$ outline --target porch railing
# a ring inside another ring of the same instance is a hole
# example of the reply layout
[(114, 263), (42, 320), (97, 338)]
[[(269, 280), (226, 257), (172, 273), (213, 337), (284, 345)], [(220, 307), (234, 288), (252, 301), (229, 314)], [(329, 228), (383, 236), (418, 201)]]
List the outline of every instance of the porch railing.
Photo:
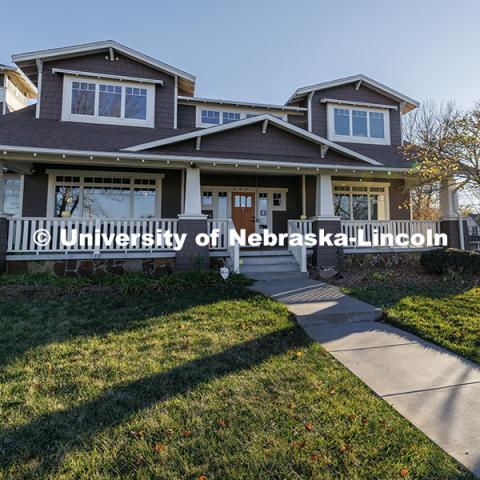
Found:
[[(288, 249), (294, 257), (298, 264), (301, 272), (307, 272), (307, 249), (305, 244), (300, 245), (289, 245)], [(288, 232), (289, 236), (293, 234), (299, 234), (304, 235), (307, 233), (311, 233), (311, 223), (310, 226), (310, 232), (308, 230), (309, 225), (307, 221), (295, 220), (289, 220), (288, 223)]]
[[(367, 242), (371, 242), (375, 231), (379, 234), (390, 234), (394, 236), (401, 234), (406, 234), (410, 237), (415, 234), (421, 234), (427, 237), (428, 230), (435, 234), (440, 233), (440, 221), (432, 220), (381, 220), (379, 221), (341, 221), (341, 231), (350, 238), (358, 238), (359, 230), (363, 230), (363, 239)], [(347, 248), (356, 248), (360, 249), (365, 247), (358, 246), (355, 242), (350, 242)], [(409, 245), (401, 248), (419, 248), (409, 242)], [(383, 247), (379, 246), (374, 248), (381, 250), (390, 248), (392, 247)]]
[[(164, 241), (153, 247), (142, 246), (140, 240), (134, 245), (129, 245), (128, 248), (118, 246), (115, 242), (111, 242), (101, 237), (98, 245), (82, 245), (78, 242), (70, 246), (63, 245), (61, 241), (61, 233), (64, 228), (67, 241), (72, 238), (72, 234), (74, 230), (79, 234), (89, 234), (93, 235), (97, 232), (104, 233), (111, 236), (113, 234), (137, 234), (141, 235), (145, 233), (156, 235), (158, 231), (177, 233), (178, 219), (172, 219), (89, 219), (20, 217), (9, 219), (7, 246), (7, 254), (30, 255), (36, 255), (78, 253), (113, 253), (173, 251), (173, 246)], [(47, 237), (51, 240), (42, 244), (42, 239)], [(35, 233), (42, 230), (42, 234)]]
[(240, 265), (240, 248), (238, 242), (234, 242), (231, 246), (228, 241), (229, 231), (235, 229), (232, 219), (207, 219), (208, 231), (209, 235), (215, 230), (219, 230), (219, 235), (218, 244), (210, 246), (210, 250), (226, 250), (230, 258), (234, 272), (238, 274)]

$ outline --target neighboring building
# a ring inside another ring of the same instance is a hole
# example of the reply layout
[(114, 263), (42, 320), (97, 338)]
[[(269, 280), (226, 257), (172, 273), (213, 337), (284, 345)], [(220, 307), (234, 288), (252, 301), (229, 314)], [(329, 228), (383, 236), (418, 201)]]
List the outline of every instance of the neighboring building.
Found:
[(465, 219), (468, 231), (470, 244), (471, 248), (475, 250), (480, 250), (480, 225), (479, 221), (480, 219), (480, 215), (476, 214), (469, 214)]
[(36, 88), (26, 76), (18, 68), (0, 64), (0, 115), (19, 110), (27, 106), (30, 100), (36, 99)]
[[(196, 264), (206, 265), (209, 256), (224, 257), (238, 270), (238, 248), (225, 248), (225, 231), (230, 225), (252, 232), (304, 232), (321, 228), (352, 233), (357, 229), (378, 226), (384, 231), (422, 231), (428, 227), (440, 229), (440, 222), (413, 222), (410, 217), (409, 195), (405, 187), (409, 166), (400, 153), (402, 116), (418, 106), (415, 100), (365, 76), (358, 75), (298, 89), (284, 105), (276, 105), (195, 97), (195, 76), (112, 41), (13, 55), (12, 60), (38, 89), (38, 103), (0, 119), (0, 160), (19, 187), (6, 190), (4, 203), (19, 219), (9, 221), (7, 260), (18, 268), (28, 260), (142, 258), (147, 263), (153, 258), (166, 258), (182, 270)], [(103, 231), (146, 231), (160, 227), (182, 232), (202, 232), (219, 227), (222, 231), (221, 245), (202, 248), (189, 243), (180, 253), (166, 247), (155, 251), (139, 248), (128, 251), (106, 247), (65, 252), (58, 244), (58, 227), (64, 223), (88, 231), (96, 226)], [(266, 263), (265, 269), (306, 269), (306, 250), (301, 247), (275, 253), (279, 258), (259, 258), (251, 251), (242, 250), (242, 271), (249, 272)], [(453, 197), (453, 185), (442, 198), (443, 229), (450, 233), (452, 245), (459, 242)], [(338, 251), (314, 248), (312, 261), (317, 267), (335, 264)], [(31, 233), (40, 226), (51, 232), (54, 245), (40, 248), (33, 243)], [(345, 253), (358, 251), (350, 247)]]

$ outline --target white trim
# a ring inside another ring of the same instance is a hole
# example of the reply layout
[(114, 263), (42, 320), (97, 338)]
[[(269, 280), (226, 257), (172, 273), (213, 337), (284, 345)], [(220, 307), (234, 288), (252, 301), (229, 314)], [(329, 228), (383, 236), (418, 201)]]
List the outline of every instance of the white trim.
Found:
[(139, 83), (159, 84), (159, 85), (163, 86), (164, 82), (161, 80), (151, 79), (140, 77), (133, 77), (121, 75), (116, 75), (100, 73), (80, 71), (63, 69), (56, 68), (52, 68), (52, 74), (59, 73), (79, 77), (87, 77), (101, 79), (107, 79)]
[(174, 101), (173, 124), (173, 128), (176, 129), (178, 128), (178, 76), (175, 76), (174, 81)]
[[(370, 187), (379, 187), (384, 188), (384, 200), (385, 218), (379, 218), (378, 221), (386, 220), (390, 220), (390, 184), (389, 182), (349, 181), (334, 180), (332, 183), (332, 195), (344, 193), (350, 195), (350, 215), (353, 216), (352, 201), (352, 196), (354, 193), (363, 194), (362, 192), (353, 192), (352, 187), (355, 186), (361, 186), (369, 188), (365, 194), (370, 200), (370, 195), (379, 195), (383, 192), (370, 192)], [(348, 186), (350, 187), (349, 191), (341, 191), (335, 192), (335, 186)], [(368, 201), (368, 216), (371, 217), (370, 206), (371, 208), (370, 201)], [(346, 221), (352, 221), (355, 219), (351, 218)], [(365, 220), (368, 221), (376, 221), (374, 220)]]
[(38, 72), (37, 87), (37, 95), (36, 110), (35, 117), (38, 118), (40, 117), (41, 94), (42, 92), (42, 84), (43, 68), (43, 64), (42, 59), (38, 58), (35, 60)]
[(302, 113), (308, 110), (303, 107), (297, 107), (273, 104), (247, 102), (243, 102), (232, 100), (215, 99), (198, 97), (178, 96), (179, 103), (182, 104), (196, 103), (201, 104), (208, 104), (229, 105), (239, 107), (247, 107), (255, 109), (260, 109), (262, 110), (267, 109), (285, 111), (292, 113), (298, 112)]
[(0, 212), (4, 213), (3, 210), (5, 205), (4, 204), (5, 193), (4, 184), (5, 180), (10, 179), (19, 179), (20, 183), (19, 188), (19, 203), (18, 212), (15, 214), (9, 214), (9, 216), (17, 217), (21, 217), (23, 213), (23, 207), (24, 185), (24, 175), (15, 173), (3, 173), (3, 168), (0, 164)]
[[(331, 103), (327, 103), (327, 131), (328, 139), (333, 141), (340, 142), (355, 143), (381, 145), (390, 145), (390, 113), (388, 109), (378, 109), (349, 106)], [(370, 118), (369, 113), (366, 118), (367, 128), (367, 137), (353, 136), (353, 121), (352, 112), (353, 110), (357, 111), (381, 113), (383, 114), (384, 133), (384, 138), (376, 138), (368, 136), (370, 129)], [(349, 118), (349, 127), (351, 134), (349, 135), (341, 135), (335, 134), (334, 115), (335, 108), (339, 108), (350, 111)]]
[(106, 50), (111, 48), (129, 57), (133, 58), (158, 69), (180, 77), (191, 82), (195, 82), (195, 76), (159, 61), (155, 59), (130, 48), (111, 40), (106, 41), (96, 42), (66, 47), (44, 50), (23, 53), (12, 55), (12, 61), (15, 63), (24, 62), (41, 58), (43, 59), (55, 57), (59, 58), (67, 56), (71, 56), (79, 54), (101, 50)]
[[(241, 166), (255, 168), (263, 167), (272, 170), (287, 169), (303, 169), (307, 172), (317, 172), (321, 170), (348, 171), (353, 173), (360, 171), (399, 173), (407, 174), (411, 169), (407, 167), (390, 167), (379, 164), (379, 166), (360, 166), (319, 163), (287, 162), (281, 160), (251, 160), (232, 158), (215, 158), (190, 155), (154, 154), (142, 154), (85, 150), (76, 150), (28, 147), (5, 145), (0, 145), (0, 149), (5, 155), (12, 154), (24, 154), (29, 155), (28, 159), (14, 158), (18, 161), (32, 161), (30, 155), (34, 154), (36, 163), (51, 163), (56, 161), (51, 155), (59, 155), (58, 162), (64, 164), (77, 165), (87, 159), (92, 164), (105, 166), (118, 165), (120, 161), (125, 160), (121, 165), (126, 167), (145, 168), (157, 167), (166, 168), (176, 168), (180, 165), (196, 163), (208, 167), (233, 166)], [(43, 158), (39, 155), (47, 155)], [(68, 156), (76, 158), (68, 158)]]
[(371, 103), (365, 102), (361, 102), (349, 100), (343, 100), (327, 98), (323, 98), (319, 101), (322, 103), (332, 103), (342, 105), (347, 105), (364, 107), (369, 108), (385, 109), (398, 110), (397, 106), (391, 105)]
[[(45, 172), (48, 176), (47, 211), (47, 217), (55, 217), (55, 187), (57, 183), (66, 183), (56, 181), (56, 176), (76, 176), (80, 177), (79, 185), (81, 198), (79, 204), (79, 209), (83, 214), (83, 190), (85, 182), (84, 177), (100, 177), (119, 178), (142, 179), (155, 179), (156, 183), (155, 186), (156, 194), (155, 217), (161, 218), (162, 200), (163, 180), (165, 176), (163, 173), (147, 173), (129, 172), (90, 170), (51, 169), (47, 169)], [(110, 186), (121, 186), (133, 188), (142, 186), (131, 183), (129, 185), (115, 184), (107, 184)], [(130, 200), (130, 210), (132, 210), (132, 197)], [(89, 183), (88, 186), (98, 184), (96, 183)], [(132, 218), (133, 215), (128, 216), (124, 218)], [(77, 182), (68, 182), (73, 183), (77, 184)], [(133, 214), (133, 210), (129, 212)]]
[(324, 82), (304, 87), (297, 89), (291, 97), (287, 100), (286, 105), (287, 105), (295, 99), (313, 91), (317, 91), (355, 82), (361, 81), (379, 92), (396, 100), (406, 102), (404, 111), (407, 112), (419, 106), (419, 102), (391, 88), (384, 85), (377, 81), (362, 74), (352, 76), (338, 79), (331, 81)]
[[(153, 128), (155, 119), (155, 85), (141, 85), (137, 83), (119, 81), (85, 78), (68, 75), (64, 75), (63, 84), (62, 114), (61, 121), (69, 121), (87, 123), (103, 124), (144, 127), (148, 127)], [(83, 82), (95, 84), (95, 107), (94, 115), (83, 115), (71, 113), (72, 86), (73, 82)], [(98, 115), (99, 101), (99, 84), (113, 85), (121, 87), (121, 117), (103, 117)], [(126, 87), (147, 89), (146, 116), (146, 120), (129, 119), (124, 117)]]
[(308, 132), (301, 128), (279, 119), (269, 114), (261, 115), (237, 121), (208, 128), (203, 130), (195, 131), (180, 135), (129, 147), (121, 150), (128, 152), (138, 152), (143, 150), (176, 143), (186, 140), (192, 139), (200, 136), (204, 136), (249, 125), (266, 120), (275, 125), (300, 137), (321, 145), (328, 145), (333, 149), (349, 156), (366, 162), (373, 165), (381, 165), (381, 163), (347, 148), (341, 146), (312, 133)]
[(311, 92), (308, 96), (307, 105), (308, 105), (307, 122), (307, 128), (309, 132), (312, 132), (312, 101), (314, 93), (315, 92)]

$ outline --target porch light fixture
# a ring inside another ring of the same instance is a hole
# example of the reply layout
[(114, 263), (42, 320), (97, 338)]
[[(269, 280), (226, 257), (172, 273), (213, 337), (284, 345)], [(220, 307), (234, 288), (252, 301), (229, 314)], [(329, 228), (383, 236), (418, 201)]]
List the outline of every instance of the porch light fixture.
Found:
[(145, 159), (141, 159), (141, 162), (144, 163), (145, 163)]
[(7, 151), (3, 151), (3, 155), (7, 155)]
[(336, 167), (335, 172), (338, 172), (338, 169)]
[(62, 158), (64, 158), (65, 160), (66, 156), (65, 154), (64, 154), (62, 154)]
[(297, 171), (301, 170), (300, 169), (300, 167), (297, 167)]
[(213, 166), (215, 167), (216, 166), (216, 162), (213, 162)]
[(36, 157), (37, 155), (36, 151), (34, 154), (33, 152), (33, 156)]
[(166, 163), (169, 164), (170, 164), (170, 160), (167, 160)]
[(280, 169), (280, 167), (281, 166), (277, 165), (277, 169)]
[(90, 156), (90, 160), (93, 160), (94, 157), (92, 156)]
[(119, 162), (120, 160), (119, 156), (118, 158), (117, 156), (116, 161)]
[(356, 170), (352, 170), (353, 173), (356, 173)]
[(236, 169), (238, 166), (237, 162), (235, 165)]
[(387, 175), (391, 176), (393, 174), (391, 173), (393, 172), (389, 171), (388, 170)]

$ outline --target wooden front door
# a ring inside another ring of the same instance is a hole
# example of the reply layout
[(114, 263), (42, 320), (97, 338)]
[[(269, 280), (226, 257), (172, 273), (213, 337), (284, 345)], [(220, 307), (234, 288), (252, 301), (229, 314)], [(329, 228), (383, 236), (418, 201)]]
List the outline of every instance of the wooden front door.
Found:
[(245, 229), (247, 235), (255, 232), (255, 194), (252, 192), (232, 192), (232, 220), (238, 232), (241, 229)]

